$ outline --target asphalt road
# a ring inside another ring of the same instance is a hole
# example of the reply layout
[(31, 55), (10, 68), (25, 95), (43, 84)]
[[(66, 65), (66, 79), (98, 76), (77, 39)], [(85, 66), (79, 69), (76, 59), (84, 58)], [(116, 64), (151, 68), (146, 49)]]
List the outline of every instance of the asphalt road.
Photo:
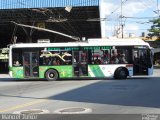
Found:
[(30, 80), (26, 81), (22, 80), (17, 80), (8, 78), (8, 75), (0, 75), (0, 113), (14, 113), (15, 111), (26, 110), (31, 110), (36, 109), (45, 110), (52, 114), (57, 112), (57, 110), (67, 108), (71, 108), (70, 111), (78, 109), (87, 108), (89, 109), (88, 113), (95, 114), (140, 114), (147, 113), (160, 114), (160, 93), (159, 95), (160, 87), (160, 69), (155, 69), (153, 77), (136, 77), (125, 80), (103, 79), (105, 80), (69, 80), (55, 81), (51, 82), (39, 80)]

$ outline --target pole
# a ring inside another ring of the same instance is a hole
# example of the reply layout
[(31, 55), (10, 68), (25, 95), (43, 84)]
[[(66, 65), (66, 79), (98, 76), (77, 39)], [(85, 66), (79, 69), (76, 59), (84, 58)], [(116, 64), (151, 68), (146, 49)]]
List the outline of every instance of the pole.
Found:
[(159, 17), (159, 2), (158, 4), (159, 0), (157, 0), (157, 13)]
[(123, 31), (123, 27), (124, 27), (122, 23), (122, 40), (124, 38)]
[(121, 0), (121, 24), (122, 36), (122, 40), (124, 38), (123, 31), (123, 21), (122, 16), (123, 12), (122, 7), (122, 2), (124, 1)]
[(40, 30), (52, 33), (59, 34), (59, 35), (67, 37), (77, 41), (81, 40), (80, 39), (79, 37), (72, 36), (59, 32), (47, 29), (43, 28), (41, 28), (33, 26), (23, 24), (19, 24), (13, 21), (10, 21), (13, 23), (18, 26), (29, 28), (36, 29), (36, 30)]

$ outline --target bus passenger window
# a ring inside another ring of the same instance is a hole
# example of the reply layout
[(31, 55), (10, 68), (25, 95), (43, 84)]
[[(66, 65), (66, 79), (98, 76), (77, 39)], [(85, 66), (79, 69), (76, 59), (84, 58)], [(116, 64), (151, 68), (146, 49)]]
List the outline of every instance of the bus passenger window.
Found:
[(14, 61), (14, 66), (19, 66), (22, 65), (18, 62), (20, 61)]
[[(57, 59), (57, 64), (67, 65), (71, 65), (72, 63), (72, 54), (71, 53), (73, 52), (69, 51), (62, 51), (61, 53), (62, 59), (58, 58), (60, 59)], [(60, 62), (61, 60), (61, 64)]]
[(94, 61), (95, 64), (101, 64), (101, 61), (98, 57), (98, 55)]
[(120, 64), (124, 64), (128, 63), (125, 58), (125, 54), (120, 54), (119, 61)]
[(44, 64), (47, 65), (51, 65), (51, 58), (49, 57), (47, 58), (45, 58), (44, 61), (45, 61)]
[(129, 58), (129, 50), (127, 49), (121, 48), (116, 49), (112, 50), (112, 54), (111, 57), (112, 55), (111, 59), (111, 63), (114, 64), (125, 64), (129, 63), (129, 59), (133, 59), (131, 58)]
[(112, 54), (111, 61), (112, 64), (118, 64), (119, 62), (117, 51), (118, 50), (112, 50)]
[(88, 62), (88, 59), (87, 54), (88, 56), (87, 52), (88, 51), (82, 51), (81, 56), (81, 61), (84, 62)]
[(12, 62), (13, 66), (18, 66), (16, 67), (21, 66), (22, 66), (22, 51), (18, 49), (13, 49), (13, 61)]
[(53, 58), (52, 65), (57, 65), (57, 62), (55, 58)]
[(103, 55), (103, 59), (102, 57), (103, 60), (104, 65), (105, 64), (109, 64), (110, 62), (110, 55), (109, 50), (104, 50), (103, 53), (104, 51)]
[[(106, 50), (97, 49), (99, 50), (96, 50), (92, 51), (92, 64), (93, 64), (101, 65), (106, 64), (110, 62), (107, 60), (111, 59), (109, 58), (107, 52), (104, 51)], [(106, 54), (105, 55), (105, 53), (106, 53)]]
[(40, 62), (43, 63), (43, 65), (71, 65), (72, 63), (72, 56), (71, 51), (49, 51), (48, 54), (44, 55), (42, 53), (41, 57), (41, 61), (42, 61), (44, 62)]

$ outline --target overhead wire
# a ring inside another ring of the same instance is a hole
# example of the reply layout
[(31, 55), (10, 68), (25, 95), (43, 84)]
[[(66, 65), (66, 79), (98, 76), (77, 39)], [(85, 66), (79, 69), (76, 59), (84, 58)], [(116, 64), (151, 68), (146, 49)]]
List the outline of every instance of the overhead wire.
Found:
[[(107, 17), (111, 16), (113, 14), (118, 11), (121, 7), (121, 5), (119, 6), (110, 13)], [(122, 5), (123, 5), (129, 0), (124, 0), (123, 2), (122, 0)]]
[[(89, 3), (92, 2), (92, 3), (97, 1), (95, 0), (87, 0), (86, 2), (82, 2), (74, 4), (72, 5), (75, 6), (80, 5), (85, 3)], [(69, 23), (71, 22), (66, 21), (70, 27), (74, 32), (76, 32), (76, 35), (77, 33), (80, 37), (81, 36), (77, 30), (75, 29), (76, 28)], [(79, 14), (81, 12), (79, 9)], [(59, 12), (59, 11), (58, 10), (58, 12)], [(77, 13), (78, 13), (78, 12), (77, 11)], [(61, 15), (61, 14), (60, 13), (60, 15)]]
[(11, 39), (11, 44), (14, 43), (14, 37), (16, 33), (17, 29), (17, 25), (15, 24), (14, 28)]
[[(75, 34), (76, 31), (76, 34), (78, 34), (80, 36), (80, 34), (78, 32), (68, 21), (66, 21), (68, 23), (68, 25), (65, 24), (65, 23), (61, 22), (61, 24), (59, 24), (62, 28), (68, 31), (67, 32), (69, 32), (70, 34), (72, 34), (72, 35)], [(59, 14), (59, 17), (60, 17), (64, 19), (63, 15), (58, 10), (54, 9)], [(50, 15), (47, 15), (46, 13), (44, 13), (46, 16), (50, 17)], [(89, 1), (93, 1), (93, 0), (88, 0), (88, 3)], [(79, 3), (79, 4), (82, 4), (82, 3)], [(70, 30), (70, 29), (72, 29)], [(86, 3), (86, 2), (85, 2)], [(43, 8), (44, 9), (44, 8)], [(47, 8), (46, 9), (47, 9)], [(53, 13), (53, 12), (52, 12)], [(72, 31), (71, 31), (72, 30)], [(74, 32), (73, 32), (74, 31)]]
[[(123, 2), (116, 8), (107, 16), (106, 17), (105, 19), (107, 20), (107, 19), (117, 12), (120, 8), (126, 4), (128, 0), (123, 0), (125, 1), (121, 1)], [(120, 15), (116, 17), (115, 20), (115, 22), (116, 20), (118, 24), (116, 26), (119, 26), (120, 24), (120, 17), (122, 20), (122, 17), (124, 16)], [(115, 24), (114, 23), (114, 28), (112, 28), (110, 29), (115, 29)], [(126, 22), (126, 19), (125, 20)], [(112, 21), (113, 23), (113, 20)]]
[[(134, 19), (137, 20), (135, 19), (139, 20), (143, 20), (144, 21), (144, 19), (153, 19), (158, 17), (127, 17), (122, 15), (122, 16), (120, 17), (125, 18), (125, 20), (128, 19), (127, 22), (133, 19)], [(106, 17), (108, 17), (112, 15), (118, 11), (120, 7), (118, 7), (114, 10), (113, 10), (109, 16)], [(141, 22), (137, 21), (139, 22), (135, 21), (135, 23), (140, 24), (148, 24), (151, 22), (146, 22), (148, 21), (144, 22), (143, 22), (139, 21)], [(143, 5), (148, 8), (149, 8), (153, 11), (154, 10), (150, 8), (150, 6), (145, 5), (143, 1)], [(124, 6), (124, 2), (126, 5), (126, 0), (125, 2), (124, 0), (122, 5)], [(142, 2), (141, 0), (140, 2)], [(119, 18), (120, 18), (119, 16), (118, 19)], [(113, 22), (112, 20), (111, 22)], [(132, 22), (134, 22), (133, 20)], [(147, 30), (146, 28), (145, 30)], [(120, 20), (121, 19), (119, 19), (119, 20)]]
[[(14, 4), (13, 2), (12, 5), (15, 4), (19, 4), (29, 6), (31, 6), (25, 3), (22, 3), (27, 1), (25, 0), (21, 1), (17, 0)], [(13, 43), (12, 39), (13, 41), (13, 37), (16, 32), (17, 28), (17, 25), (14, 29), (13, 34), (11, 40)], [(67, 29), (65, 25), (62, 27), (67, 30), (65, 31), (70, 31), (71, 32), (68, 28)], [(23, 17), (22, 12), (20, 15)], [(5, 6), (7, 5), (11, 5), (9, 4), (5, 4)], [(46, 16), (50, 17), (50, 15), (48, 15)], [(43, 14), (45, 15), (47, 14)], [(41, 12), (41, 11), (40, 10), (40, 12)], [(46, 11), (45, 10), (45, 12), (46, 12)], [(19, 22), (19, 21), (18, 20), (18, 22)], [(73, 33), (72, 34), (73, 36)]]
[[(72, 34), (75, 34), (76, 31), (76, 34), (78, 34), (80, 37), (80, 33), (79, 35), (78, 30), (77, 32), (76, 29), (67, 21), (68, 26), (67, 24), (66, 26), (66, 24), (62, 22), (63, 23), (59, 25), (64, 28), (66, 30), (68, 30), (66, 31)], [(26, 2), (26, 0), (20, 1), (18, 0), (14, 3), (11, 4), (19, 4), (29, 6), (31, 6), (23, 2)], [(90, 2), (95, 2), (95, 0), (89, 0), (86, 2), (84, 2), (76, 4), (74, 5), (77, 5)], [(57, 11), (57, 12), (61, 18), (63, 17), (64, 18), (62, 14), (61, 15), (59, 11)], [(47, 15), (45, 11), (45, 15), (49, 17), (51, 16), (49, 15)], [(44, 15), (44, 12), (43, 11), (39, 11), (39, 12), (43, 12)], [(8, 5), (9, 5), (9, 4), (8, 3)], [(74, 32), (73, 33), (73, 31), (74, 31)]]
[[(67, 29), (67, 31), (73, 34), (76, 32), (76, 35), (77, 33), (80, 37), (80, 35), (76, 29), (67, 21), (65, 22), (69, 25), (67, 25), (63, 22), (60, 24), (59, 25), (65, 29)], [(64, 18), (64, 16), (56, 9), (54, 9), (63, 20)], [(70, 31), (71, 28), (72, 31)], [(73, 31), (74, 31), (74, 32), (73, 33)]]
[(138, 1), (142, 1), (140, 2), (144, 5), (143, 6), (149, 9), (153, 12), (156, 10), (152, 9), (150, 5), (146, 4), (147, 3), (141, 0)]
[[(152, 17), (143, 17), (145, 16), (137, 17), (130, 17), (124, 16), (129, 20), (127, 21), (128, 23), (131, 22), (138, 24), (143, 24), (148, 26), (148, 25), (152, 23), (148, 20), (156, 19), (159, 18), (154, 16)], [(153, 8), (151, 8), (151, 6), (155, 6), (155, 1), (153, 2), (153, 0), (152, 1), (150, 0), (149, 1), (148, 5), (146, 1), (145, 0), (145, 4), (144, 1), (140, 0), (140, 2), (141, 2), (143, 6), (147, 8), (153, 12), (155, 12)], [(146, 29), (140, 29), (140, 28), (137, 30), (142, 31), (147, 30), (150, 28)], [(130, 21), (132, 20), (137, 20), (135, 21)], [(127, 31), (129, 31), (128, 28)]]

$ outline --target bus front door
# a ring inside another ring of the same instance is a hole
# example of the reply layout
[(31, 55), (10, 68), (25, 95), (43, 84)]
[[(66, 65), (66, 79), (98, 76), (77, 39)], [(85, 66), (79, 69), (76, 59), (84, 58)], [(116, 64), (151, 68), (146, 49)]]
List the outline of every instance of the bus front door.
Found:
[(147, 50), (145, 49), (134, 49), (133, 53), (134, 57), (133, 60), (133, 69), (134, 73), (133, 71), (134, 75), (148, 75), (148, 70), (147, 55)]
[(33, 77), (31, 78), (36, 77), (40, 76), (39, 75), (38, 69), (39, 71), (38, 67), (39, 69), (38, 65), (39, 67), (39, 61), (38, 63), (39, 59), (38, 54), (39, 56), (38, 52), (24, 52), (23, 54), (23, 58), (24, 72), (24, 76), (27, 78)]
[(87, 55), (87, 51), (73, 51), (73, 72), (75, 77), (88, 76), (88, 65), (87, 60), (88, 62), (87, 58), (88, 59)]

